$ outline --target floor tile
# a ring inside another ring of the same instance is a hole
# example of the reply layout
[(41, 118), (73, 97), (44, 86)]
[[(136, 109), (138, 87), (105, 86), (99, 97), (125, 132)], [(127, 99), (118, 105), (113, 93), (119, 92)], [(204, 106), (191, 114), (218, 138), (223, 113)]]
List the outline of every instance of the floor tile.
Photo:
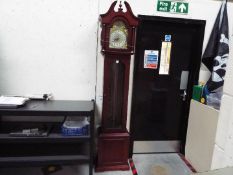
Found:
[(168, 153), (170, 154), (134, 154), (133, 156), (133, 160), (138, 173), (138, 175), (189, 175), (191, 174), (191, 170), (189, 168), (183, 161), (178, 154), (172, 153)]

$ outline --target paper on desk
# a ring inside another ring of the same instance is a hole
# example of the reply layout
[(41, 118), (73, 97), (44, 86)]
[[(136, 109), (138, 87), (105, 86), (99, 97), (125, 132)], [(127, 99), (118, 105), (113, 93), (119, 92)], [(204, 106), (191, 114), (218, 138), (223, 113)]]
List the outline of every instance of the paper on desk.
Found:
[(19, 97), (14, 97), (0, 96), (0, 105), (23, 105), (28, 99), (29, 98)]

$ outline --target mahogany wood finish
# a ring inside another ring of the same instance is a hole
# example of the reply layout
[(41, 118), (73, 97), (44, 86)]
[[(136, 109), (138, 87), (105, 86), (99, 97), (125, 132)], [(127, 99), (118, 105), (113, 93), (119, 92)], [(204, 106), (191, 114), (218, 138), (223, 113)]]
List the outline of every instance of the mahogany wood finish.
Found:
[[(102, 25), (101, 40), (102, 48), (102, 52), (104, 55), (104, 78), (103, 101), (103, 105), (102, 120), (101, 127), (98, 139), (98, 153), (96, 171), (128, 170), (129, 170), (128, 160), (129, 152), (129, 134), (126, 128), (127, 113), (128, 97), (129, 79), (130, 61), (131, 55), (134, 54), (134, 48), (136, 28), (138, 24), (138, 19), (133, 14), (129, 5), (125, 0), (124, 4), (126, 8), (126, 12), (123, 12), (121, 1), (117, 12), (113, 11), (118, 1), (114, 1), (111, 6), (107, 13), (100, 15), (100, 20)], [(127, 31), (127, 48), (109, 48), (110, 35), (110, 31), (114, 24), (119, 21), (123, 22)]]
[(96, 171), (99, 172), (104, 171), (123, 170), (129, 170), (128, 159), (129, 151), (128, 146), (129, 148), (129, 135), (126, 131), (125, 133), (104, 133), (99, 135), (98, 146), (98, 166), (96, 167)]

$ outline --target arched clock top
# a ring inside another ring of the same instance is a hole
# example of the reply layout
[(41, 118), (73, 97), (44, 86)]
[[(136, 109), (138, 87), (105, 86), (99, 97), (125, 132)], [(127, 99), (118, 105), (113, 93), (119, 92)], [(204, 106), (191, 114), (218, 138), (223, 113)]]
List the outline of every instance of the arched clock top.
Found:
[(103, 14), (100, 15), (100, 19), (102, 24), (107, 24), (111, 23), (111, 22), (115, 17), (119, 18), (120, 17), (126, 18), (127, 22), (128, 20), (129, 25), (133, 26), (137, 26), (138, 24), (138, 18), (135, 16), (134, 15), (128, 2), (124, 1), (124, 4), (126, 8), (126, 12), (124, 12), (122, 6), (122, 2), (120, 1), (118, 9), (118, 11), (115, 11), (114, 9), (117, 3), (117, 1), (114, 1), (110, 7), (107, 13)]
[(130, 5), (125, 1), (124, 2), (125, 8), (126, 6), (126, 10), (124, 13), (122, 6), (122, 2), (120, 1), (118, 9), (118, 11), (114, 11), (116, 4), (117, 6), (117, 1), (114, 1), (110, 7), (107, 13), (103, 14), (100, 15), (100, 19), (102, 28), (101, 37), (102, 53), (127, 54), (133, 54), (134, 52), (134, 48), (135, 38), (136, 28), (138, 25), (138, 19), (134, 15), (132, 12)]

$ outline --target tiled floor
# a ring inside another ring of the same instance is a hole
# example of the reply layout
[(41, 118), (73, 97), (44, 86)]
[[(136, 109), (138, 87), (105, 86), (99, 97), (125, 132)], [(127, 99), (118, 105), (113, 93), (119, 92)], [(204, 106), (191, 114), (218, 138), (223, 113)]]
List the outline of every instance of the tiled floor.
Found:
[[(190, 169), (189, 169), (179, 156), (178, 154), (135, 154), (133, 157), (134, 163), (136, 167), (138, 174), (139, 175), (190, 175), (191, 173)], [(3, 168), (5, 169), (0, 169), (0, 175), (43, 175), (43, 173), (40, 168)], [(88, 175), (88, 167), (87, 165), (83, 165), (81, 166), (64, 166), (62, 170), (56, 172), (51, 174), (52, 175)], [(94, 175), (132, 175), (131, 169), (130, 171), (116, 171), (108, 172), (94, 173)]]
[(137, 154), (133, 155), (133, 157), (134, 163), (138, 173), (138, 175), (189, 175), (192, 173), (188, 166), (185, 164), (178, 154), (174, 153), (169, 153), (167, 154)]

